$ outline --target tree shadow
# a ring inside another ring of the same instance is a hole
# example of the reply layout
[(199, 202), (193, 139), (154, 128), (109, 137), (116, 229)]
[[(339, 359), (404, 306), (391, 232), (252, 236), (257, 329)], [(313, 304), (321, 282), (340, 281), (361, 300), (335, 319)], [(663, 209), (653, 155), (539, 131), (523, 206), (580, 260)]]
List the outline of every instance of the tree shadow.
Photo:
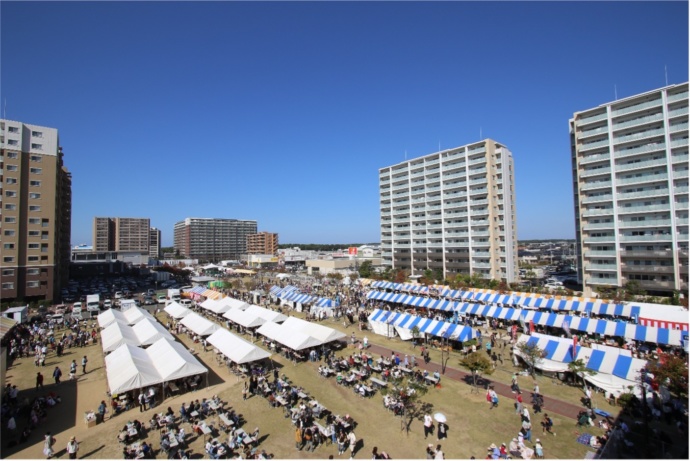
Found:
[(413, 408), (408, 410), (407, 418), (405, 422), (405, 431), (409, 434), (411, 427), (412, 423), (416, 420), (423, 421), (424, 415), (432, 413), (434, 408), (433, 404), (426, 402), (421, 402)]

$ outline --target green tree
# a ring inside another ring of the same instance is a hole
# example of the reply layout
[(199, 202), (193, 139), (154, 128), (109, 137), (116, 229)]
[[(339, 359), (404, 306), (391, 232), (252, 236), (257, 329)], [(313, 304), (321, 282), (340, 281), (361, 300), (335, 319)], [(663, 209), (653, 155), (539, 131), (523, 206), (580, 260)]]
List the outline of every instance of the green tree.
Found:
[(370, 278), (372, 274), (372, 262), (369, 260), (365, 260), (360, 264), (359, 269), (359, 275), (364, 278)]
[(478, 392), (477, 385), (477, 379), (481, 373), (482, 374), (492, 375), (494, 370), (492, 364), (487, 355), (478, 351), (469, 354), (459, 362), (460, 365), (468, 369), (472, 373), (473, 381), (473, 388), (472, 392)]
[(654, 379), (661, 385), (666, 385), (670, 392), (676, 395), (681, 399), (687, 400), (688, 396), (688, 366), (687, 361), (672, 354), (662, 353), (658, 362), (649, 365), (649, 371), (654, 375)]
[(595, 371), (587, 368), (585, 363), (583, 359), (572, 360), (568, 365), (568, 368), (570, 372), (574, 374), (577, 378), (581, 378), (583, 385), (587, 386), (585, 380), (585, 375), (592, 376), (596, 375), (598, 373)]
[(646, 293), (641, 287), (638, 281), (634, 280), (630, 280), (626, 282), (623, 288), (624, 292), (625, 299), (629, 301), (634, 299), (638, 296), (642, 296), (646, 294)]
[(536, 343), (522, 342), (518, 345), (518, 349), (522, 354), (523, 358), (524, 358), (528, 365), (530, 370), (530, 373), (534, 378), (535, 374), (535, 370), (543, 358), (544, 352)]
[(424, 414), (431, 412), (432, 405), (420, 400), (427, 392), (427, 387), (405, 376), (399, 378), (391, 378), (389, 381), (389, 386), (381, 388), (381, 395), (389, 395), (402, 403), (403, 409), (403, 413), (401, 419), (401, 431), (405, 431), (409, 435), (411, 425), (414, 420), (423, 420)]
[(420, 336), (420, 331), (419, 327), (415, 325), (411, 330), (411, 333), (413, 337), (413, 342), (414, 340), (415, 344)]

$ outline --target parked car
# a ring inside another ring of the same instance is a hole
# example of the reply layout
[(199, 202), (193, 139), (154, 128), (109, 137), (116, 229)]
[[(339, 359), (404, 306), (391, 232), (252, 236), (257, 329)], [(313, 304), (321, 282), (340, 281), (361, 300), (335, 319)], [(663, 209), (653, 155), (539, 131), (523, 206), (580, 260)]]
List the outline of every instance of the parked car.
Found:
[(156, 298), (158, 303), (161, 304), (165, 303), (166, 301), (166, 296), (163, 294), (158, 294)]
[(151, 305), (156, 304), (156, 300), (155, 302), (153, 298), (147, 296), (147, 297), (144, 298), (144, 300), (143, 304), (146, 305)]

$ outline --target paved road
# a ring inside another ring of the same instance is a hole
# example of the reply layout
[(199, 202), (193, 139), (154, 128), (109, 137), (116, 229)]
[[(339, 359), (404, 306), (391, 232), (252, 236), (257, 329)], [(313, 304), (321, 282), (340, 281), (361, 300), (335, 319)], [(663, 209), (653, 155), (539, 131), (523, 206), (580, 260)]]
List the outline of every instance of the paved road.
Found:
[[(544, 402), (543, 411), (558, 414), (569, 418), (576, 419), (578, 413), (584, 408), (579, 406), (549, 397), (544, 395)], [(471, 374), (458, 369), (446, 366), (445, 374), (443, 375), (443, 379), (452, 379), (458, 381), (462, 381), (471, 380)], [(505, 401), (512, 405), (516, 395), (512, 393), (510, 386), (499, 382), (490, 381), (498, 395), (508, 398)], [(372, 344), (368, 349), (369, 352), (386, 357), (390, 357), (392, 352), (399, 353), (402, 358), (406, 353), (397, 350)], [(441, 372), (441, 364), (431, 361), (427, 365), (419, 358), (416, 363), (419, 368), (427, 370), (431, 373), (435, 371)], [(525, 391), (524, 400), (527, 405), (531, 400)]]

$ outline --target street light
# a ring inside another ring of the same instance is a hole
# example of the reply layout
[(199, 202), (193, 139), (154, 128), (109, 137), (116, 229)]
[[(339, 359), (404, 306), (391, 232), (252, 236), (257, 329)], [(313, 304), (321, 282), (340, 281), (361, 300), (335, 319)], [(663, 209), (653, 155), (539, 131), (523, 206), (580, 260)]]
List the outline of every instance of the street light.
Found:
[(448, 360), (450, 356), (450, 352), (448, 350), (449, 339), (445, 336), (448, 330), (448, 326), (442, 330), (440, 334), (441, 338), (441, 374), (445, 374), (446, 365)]

